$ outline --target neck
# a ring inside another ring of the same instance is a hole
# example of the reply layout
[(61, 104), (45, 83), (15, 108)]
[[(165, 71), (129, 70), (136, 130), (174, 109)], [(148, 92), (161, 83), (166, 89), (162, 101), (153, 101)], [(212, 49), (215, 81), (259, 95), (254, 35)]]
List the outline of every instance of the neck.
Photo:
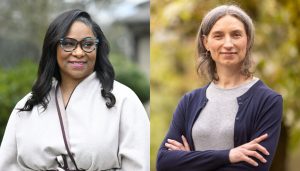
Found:
[(80, 82), (82, 80), (72, 80), (64, 78), (62, 78), (61, 85), (60, 84), (61, 92), (63, 97), (63, 101), (65, 105), (67, 104), (72, 93), (76, 87)]
[(213, 82), (217, 85), (222, 88), (231, 88), (236, 87), (252, 79), (252, 77), (249, 77), (249, 78), (244, 75), (241, 74), (240, 69), (241, 68), (232, 69), (234, 68), (217, 68), (217, 72), (219, 79), (220, 80)]

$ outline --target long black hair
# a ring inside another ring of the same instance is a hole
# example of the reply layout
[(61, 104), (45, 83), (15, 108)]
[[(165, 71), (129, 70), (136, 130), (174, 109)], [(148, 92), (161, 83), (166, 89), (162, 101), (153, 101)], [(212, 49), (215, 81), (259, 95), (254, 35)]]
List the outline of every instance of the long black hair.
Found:
[(42, 105), (45, 110), (49, 102), (49, 98), (48, 96), (52, 86), (52, 79), (53, 77), (57, 79), (60, 84), (61, 80), (61, 76), (59, 71), (59, 67), (57, 61), (57, 48), (60, 39), (66, 36), (70, 27), (75, 21), (79, 21), (85, 24), (90, 27), (94, 34), (99, 40), (96, 50), (96, 60), (94, 70), (96, 72), (96, 76), (99, 80), (102, 86), (101, 93), (102, 97), (106, 99), (106, 106), (109, 108), (113, 107), (116, 101), (115, 96), (111, 92), (113, 88), (113, 84), (115, 75), (114, 70), (108, 58), (109, 50), (110, 52), (109, 44), (102, 31), (98, 24), (95, 23), (87, 12), (78, 9), (74, 9), (63, 13), (54, 19), (54, 20), (50, 25), (46, 33), (44, 40), (41, 58), (40, 60), (37, 79), (32, 88), (32, 94), (25, 104), (23, 108), (19, 109), (21, 111), (31, 111), (35, 105)]

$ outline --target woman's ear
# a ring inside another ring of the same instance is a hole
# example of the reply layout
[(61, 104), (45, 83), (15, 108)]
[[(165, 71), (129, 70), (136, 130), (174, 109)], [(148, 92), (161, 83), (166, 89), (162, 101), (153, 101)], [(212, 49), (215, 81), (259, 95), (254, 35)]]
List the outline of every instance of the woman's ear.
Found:
[(208, 43), (207, 36), (206, 35), (202, 35), (202, 40), (203, 44), (207, 51), (209, 51)]

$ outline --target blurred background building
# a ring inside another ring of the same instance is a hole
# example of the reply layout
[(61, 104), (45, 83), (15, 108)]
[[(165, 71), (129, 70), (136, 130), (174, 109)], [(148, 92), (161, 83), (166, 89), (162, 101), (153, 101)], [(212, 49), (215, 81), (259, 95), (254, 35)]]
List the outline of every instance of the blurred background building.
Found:
[(77, 8), (87, 10), (102, 28), (105, 34), (111, 43), (112, 47), (112, 52), (116, 51), (132, 61), (138, 64), (143, 71), (149, 77), (149, 69), (150, 45), (149, 41), (150, 25), (150, 0), (144, 0), (66, 0), (62, 1), (54, 0), (43, 1), (35, 0), (4, 0), (0, 2), (0, 20), (2, 24), (0, 31), (0, 48), (1, 52), (0, 59), (0, 66), (7, 67), (13, 66), (19, 62), (22, 58), (31, 58), (38, 61), (41, 50), (43, 37), (50, 22), (59, 14), (64, 11)]

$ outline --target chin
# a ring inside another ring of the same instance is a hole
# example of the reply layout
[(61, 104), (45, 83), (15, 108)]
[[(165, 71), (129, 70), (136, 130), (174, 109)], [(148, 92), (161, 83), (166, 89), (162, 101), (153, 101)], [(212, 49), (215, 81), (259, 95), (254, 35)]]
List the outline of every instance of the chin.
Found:
[(224, 60), (223, 65), (228, 66), (235, 66), (240, 65), (240, 63), (233, 61), (225, 61)]
[(71, 79), (78, 80), (82, 80), (89, 76), (91, 73), (89, 72), (73, 72), (69, 75), (73, 78)]

